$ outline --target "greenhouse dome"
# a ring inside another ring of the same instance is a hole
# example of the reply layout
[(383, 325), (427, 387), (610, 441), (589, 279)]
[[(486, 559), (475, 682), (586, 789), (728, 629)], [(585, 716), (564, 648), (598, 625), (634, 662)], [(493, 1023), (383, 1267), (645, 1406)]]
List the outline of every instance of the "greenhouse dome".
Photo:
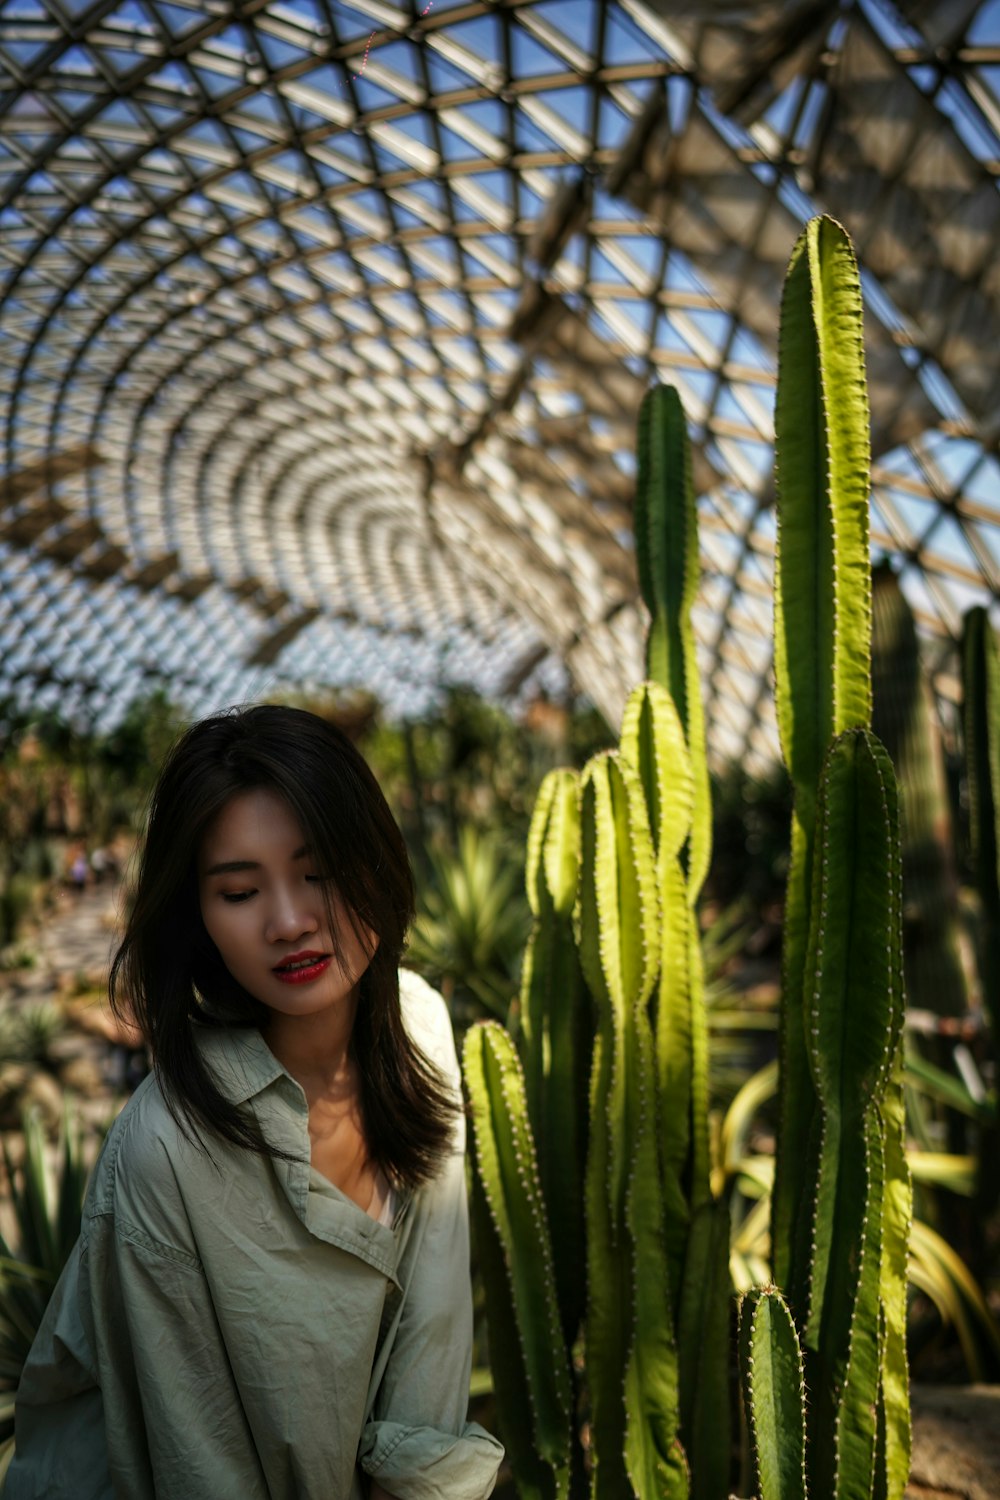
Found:
[(863, 270), (873, 446), (872, 556), (893, 558), (917, 619), (940, 700), (954, 699), (955, 644), (966, 608), (995, 598), (1000, 574), (1000, 198), (1000, 4), (944, 1), (752, 4), (658, 0), (283, 0), (9, 0), (0, 9), (0, 370), (4, 448), (0, 519), (0, 695), (109, 723), (142, 688), (162, 681), (193, 713), (264, 693), (362, 686), (399, 715), (420, 713), (445, 684), (467, 682), (508, 703), (540, 691), (584, 693), (613, 723), (642, 668), (643, 620), (631, 533), (636, 408), (653, 377), (680, 389), (692, 434), (704, 570), (695, 613), (712, 756), (765, 766), (777, 755), (771, 688), (774, 391), (781, 278), (802, 223), (826, 211), (849, 229)]

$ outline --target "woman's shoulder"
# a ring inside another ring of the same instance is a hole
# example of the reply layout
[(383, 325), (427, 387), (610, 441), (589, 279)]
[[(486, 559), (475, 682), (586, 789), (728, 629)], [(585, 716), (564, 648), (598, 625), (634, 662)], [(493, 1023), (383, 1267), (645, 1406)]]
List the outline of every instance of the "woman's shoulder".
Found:
[(408, 1034), (424, 1055), (448, 1077), (457, 1075), (457, 1061), (451, 1017), (443, 997), (424, 979), (412, 970), (400, 968), (399, 973), (400, 1000), (404, 1023)]
[(170, 1109), (157, 1078), (150, 1074), (137, 1088), (111, 1127), (94, 1170), (84, 1212), (86, 1222), (105, 1216), (148, 1234), (152, 1238), (172, 1245), (186, 1231), (185, 1184), (212, 1171), (211, 1160), (189, 1130), (185, 1130)]

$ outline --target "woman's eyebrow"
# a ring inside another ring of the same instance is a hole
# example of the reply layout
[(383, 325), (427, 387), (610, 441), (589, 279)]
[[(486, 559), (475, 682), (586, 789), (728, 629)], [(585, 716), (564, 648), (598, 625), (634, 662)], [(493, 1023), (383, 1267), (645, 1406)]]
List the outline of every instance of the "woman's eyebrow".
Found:
[(213, 865), (206, 870), (206, 876), (210, 876), (261, 868), (258, 862), (234, 860), (221, 862)]
[[(216, 875), (259, 869), (261, 864), (256, 861), (246, 860), (220, 861), (206, 869), (205, 876), (210, 877)], [(291, 855), (291, 860), (298, 860), (310, 853), (310, 845), (303, 845)]]

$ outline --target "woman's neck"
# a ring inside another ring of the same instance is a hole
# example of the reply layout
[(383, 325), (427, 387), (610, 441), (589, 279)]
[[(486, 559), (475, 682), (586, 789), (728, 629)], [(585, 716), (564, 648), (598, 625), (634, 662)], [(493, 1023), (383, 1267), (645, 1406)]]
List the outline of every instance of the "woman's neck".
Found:
[(296, 1016), (273, 1012), (265, 1033), (266, 1044), (277, 1059), (303, 1088), (309, 1101), (323, 1095), (337, 1094), (356, 1085), (356, 1074), (349, 1052), (358, 1000), (357, 989), (344, 1003), (314, 1015)]

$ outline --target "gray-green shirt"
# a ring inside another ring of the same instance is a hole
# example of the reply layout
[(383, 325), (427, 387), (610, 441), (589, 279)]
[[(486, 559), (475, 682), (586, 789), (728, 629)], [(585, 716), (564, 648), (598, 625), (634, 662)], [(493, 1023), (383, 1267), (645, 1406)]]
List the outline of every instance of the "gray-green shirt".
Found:
[[(364, 1471), (400, 1500), (483, 1500), (493, 1489), (502, 1450), (493, 1437), (465, 1419), (472, 1348), (463, 1129), (458, 1125), (449, 1159), (432, 1182), (399, 1198), (391, 1228), (369, 1216), (310, 1166), (307, 1099), (255, 1029), (199, 1032), (201, 1051), (227, 1098), (252, 1109), (267, 1142), (301, 1158), (290, 1164), (212, 1142), (212, 1160), (183, 1136), (152, 1077), (141, 1085), (111, 1129), (88, 1192), (80, 1241), (60, 1280), (23, 1373), (16, 1406), (16, 1454), (3, 1492), (7, 1500), (351, 1500), (365, 1494)], [(400, 974), (403, 1011), (409, 1034), (456, 1088), (458, 1072), (450, 1021), (442, 999), (415, 975)]]

